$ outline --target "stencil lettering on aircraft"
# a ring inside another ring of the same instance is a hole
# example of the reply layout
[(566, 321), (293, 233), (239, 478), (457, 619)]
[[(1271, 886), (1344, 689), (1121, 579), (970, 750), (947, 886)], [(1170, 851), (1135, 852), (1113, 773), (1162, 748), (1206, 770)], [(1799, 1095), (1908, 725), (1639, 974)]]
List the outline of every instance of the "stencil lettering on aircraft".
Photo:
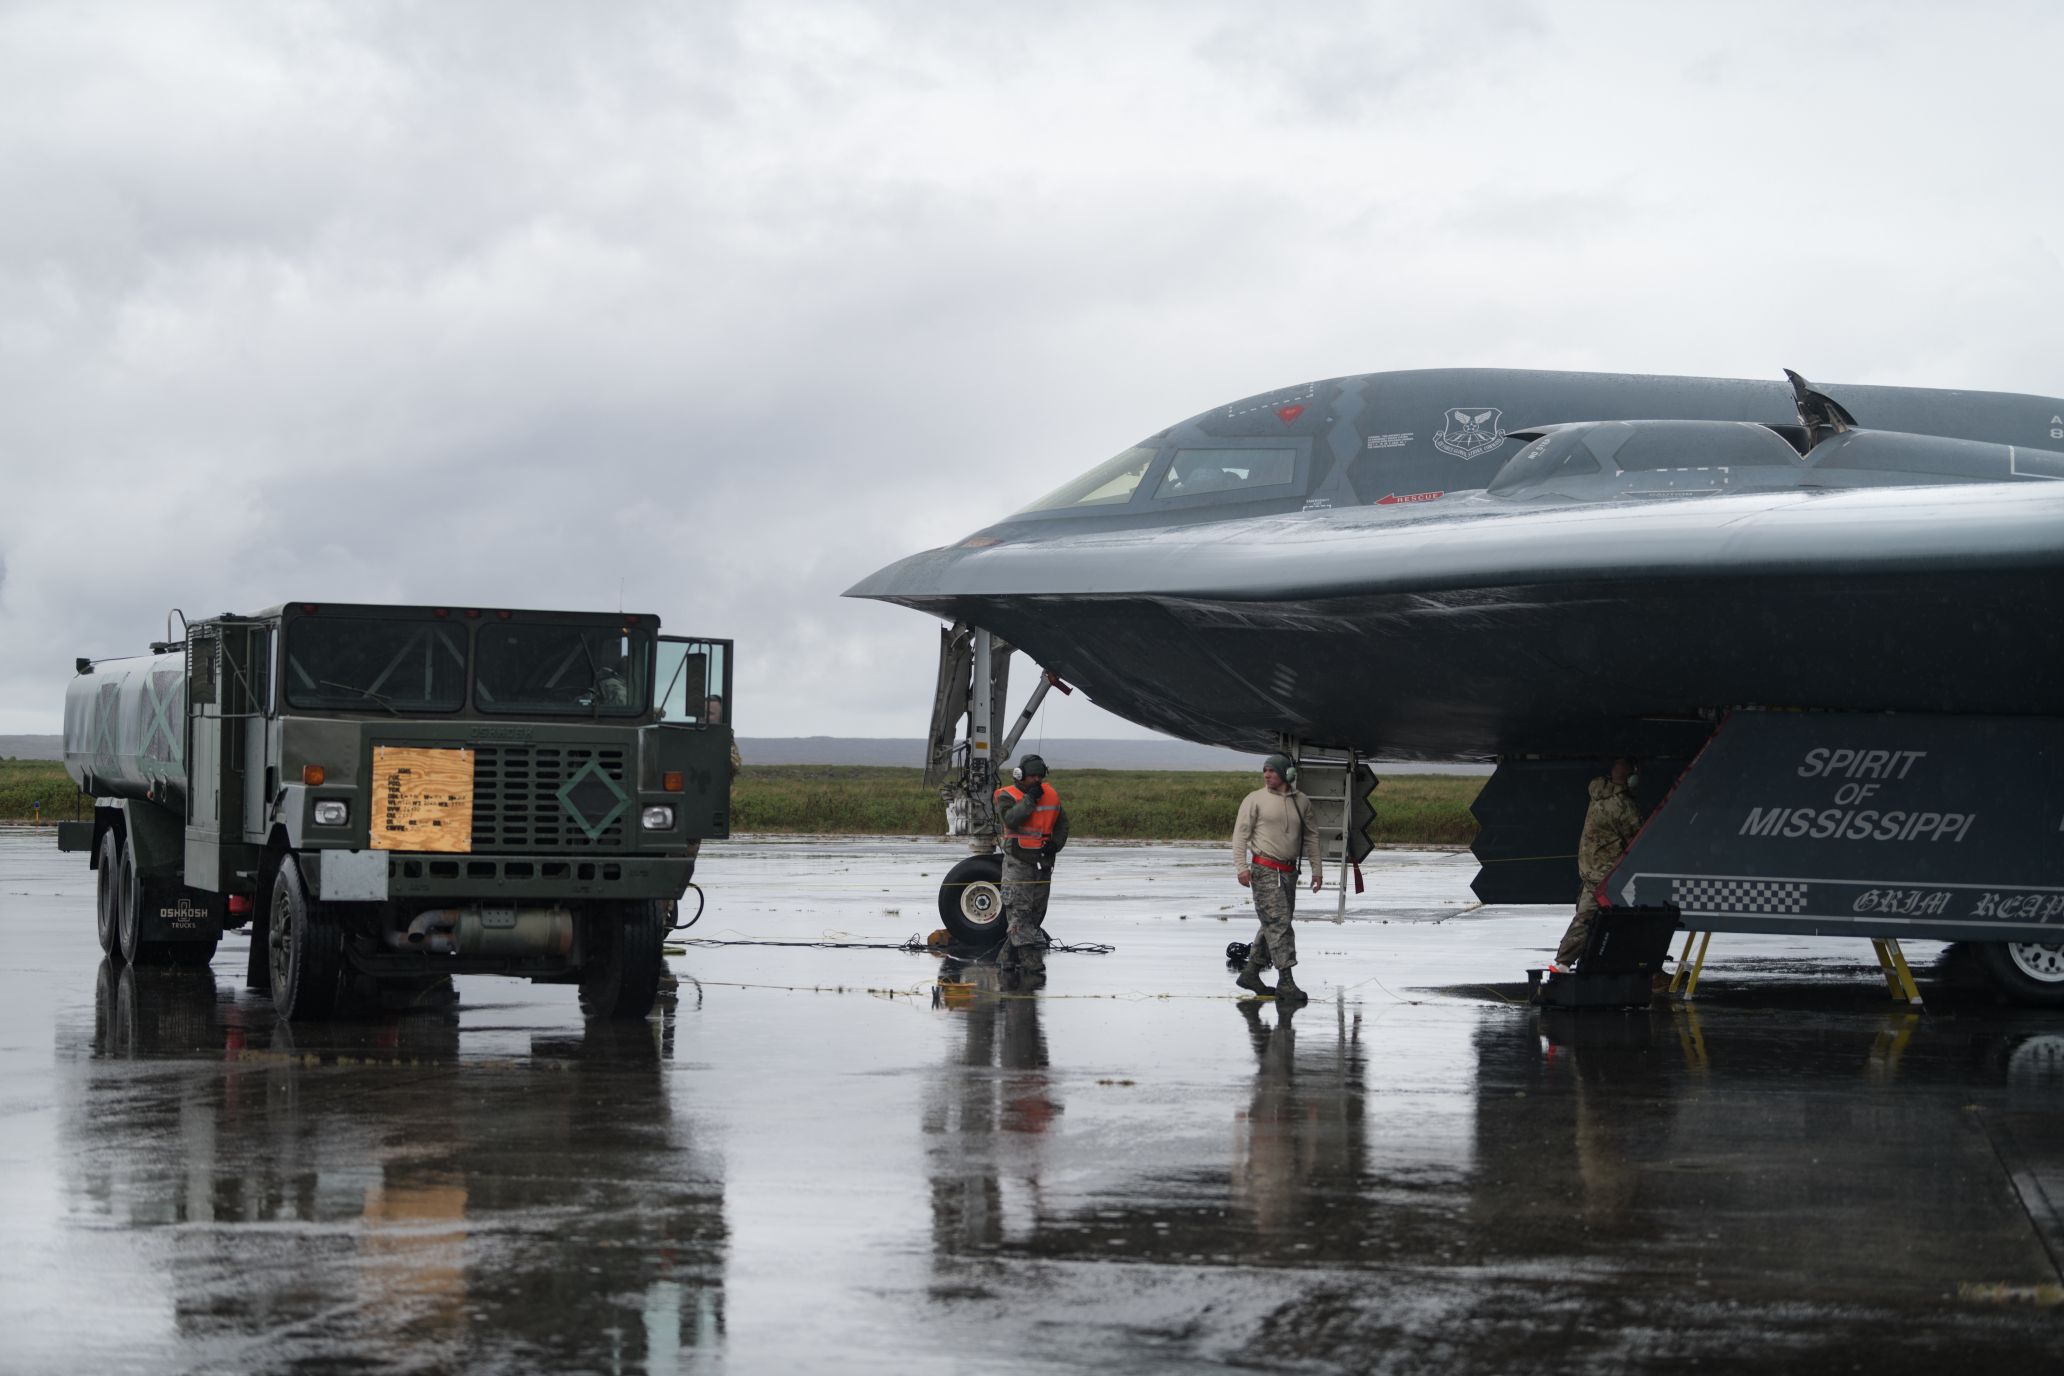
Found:
[(1976, 813), (1892, 807), (1895, 797), (1878, 798), (1887, 783), (1907, 781), (1915, 765), (1927, 757), (1928, 751), (1815, 747), (1807, 751), (1793, 773), (1800, 778), (1838, 782), (1824, 806), (1750, 807), (1737, 835), (1795, 839), (1830, 839), (1909, 842), (1962, 842), (1977, 819)]

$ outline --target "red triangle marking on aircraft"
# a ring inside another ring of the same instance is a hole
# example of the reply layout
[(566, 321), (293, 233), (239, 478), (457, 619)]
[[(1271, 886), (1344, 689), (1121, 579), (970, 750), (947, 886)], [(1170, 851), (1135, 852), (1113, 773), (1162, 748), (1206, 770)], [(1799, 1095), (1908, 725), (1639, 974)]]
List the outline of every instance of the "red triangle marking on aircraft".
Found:
[(1294, 404), (1277, 409), (1276, 413), (1281, 421), (1286, 424), (1294, 422), (1307, 409), (1301, 404)]

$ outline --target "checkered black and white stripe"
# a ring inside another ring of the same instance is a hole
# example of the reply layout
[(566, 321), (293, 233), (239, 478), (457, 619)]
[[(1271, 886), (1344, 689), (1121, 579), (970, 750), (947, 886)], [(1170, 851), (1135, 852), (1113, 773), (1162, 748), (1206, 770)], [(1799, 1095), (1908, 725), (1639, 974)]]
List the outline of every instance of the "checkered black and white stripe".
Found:
[(1804, 912), (1807, 896), (1807, 884), (1769, 881), (1706, 879), (1672, 879), (1670, 903), (1686, 912), (1779, 913), (1795, 914)]

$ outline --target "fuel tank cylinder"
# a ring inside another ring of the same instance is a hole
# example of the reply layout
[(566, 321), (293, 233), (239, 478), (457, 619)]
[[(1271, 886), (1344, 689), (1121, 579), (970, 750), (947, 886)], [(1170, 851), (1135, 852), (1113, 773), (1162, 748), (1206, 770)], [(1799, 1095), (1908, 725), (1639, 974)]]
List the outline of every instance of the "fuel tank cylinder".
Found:
[(185, 750), (185, 662), (182, 653), (102, 661), (75, 677), (67, 687), (63, 740), (67, 773), (85, 791), (96, 796), (142, 798), (168, 803), (183, 802), (187, 785)]

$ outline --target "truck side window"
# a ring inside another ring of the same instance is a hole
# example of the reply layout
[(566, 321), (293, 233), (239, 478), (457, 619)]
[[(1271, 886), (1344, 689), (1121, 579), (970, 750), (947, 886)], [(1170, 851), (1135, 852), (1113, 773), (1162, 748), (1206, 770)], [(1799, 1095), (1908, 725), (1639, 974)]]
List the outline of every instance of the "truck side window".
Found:
[(727, 700), (726, 661), (728, 642), (687, 640), (662, 638), (658, 647), (656, 680), (659, 690), (656, 700), (660, 721), (689, 724), (730, 724), (731, 717)]

